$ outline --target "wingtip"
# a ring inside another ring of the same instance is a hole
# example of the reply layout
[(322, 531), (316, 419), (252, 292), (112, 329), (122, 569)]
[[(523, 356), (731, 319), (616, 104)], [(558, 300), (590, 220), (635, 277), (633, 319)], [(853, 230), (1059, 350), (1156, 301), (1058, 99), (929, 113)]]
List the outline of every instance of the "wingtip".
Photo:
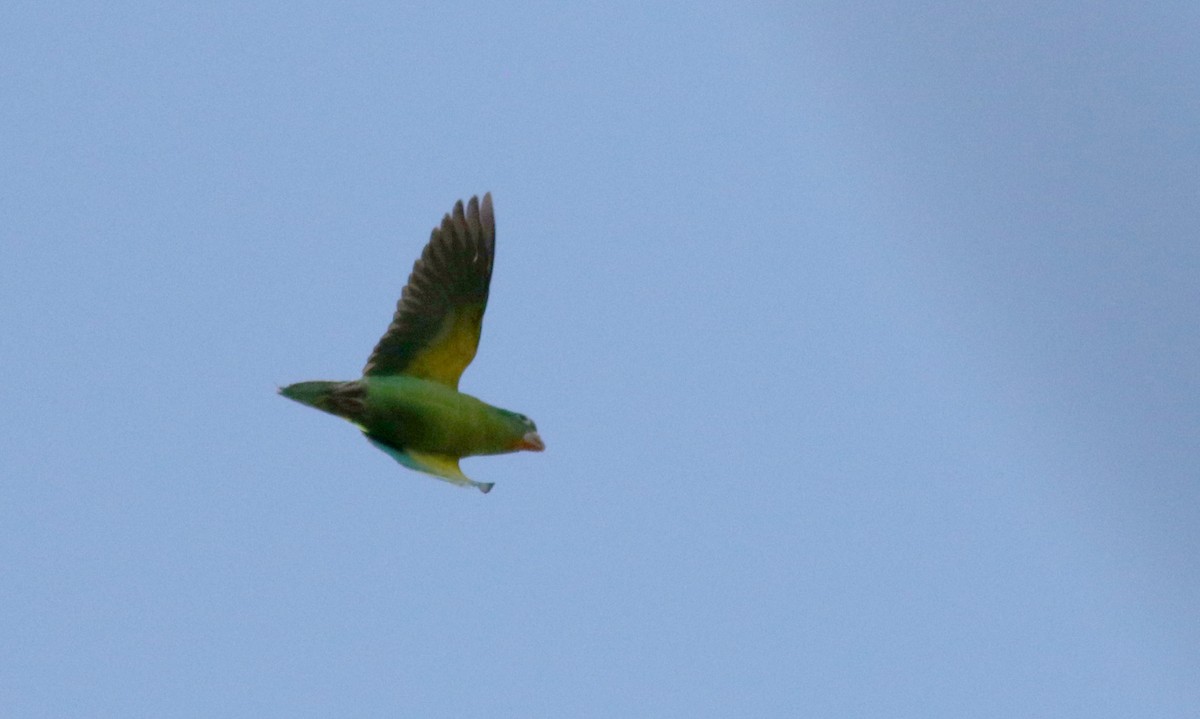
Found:
[(495, 228), (495, 222), (491, 191), (484, 193), (480, 209), (480, 216), (485, 231), (494, 234)]
[(482, 493), (486, 494), (490, 492), (494, 486), (494, 483), (478, 483), (477, 486)]

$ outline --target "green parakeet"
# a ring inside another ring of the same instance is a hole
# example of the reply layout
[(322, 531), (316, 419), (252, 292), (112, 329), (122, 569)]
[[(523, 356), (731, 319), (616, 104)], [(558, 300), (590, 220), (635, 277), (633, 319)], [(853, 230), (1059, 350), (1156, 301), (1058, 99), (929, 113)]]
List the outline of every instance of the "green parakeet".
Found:
[(459, 470), (461, 457), (545, 449), (534, 422), (522, 414), (492, 406), (457, 390), (460, 376), (475, 356), (488, 297), (494, 257), (495, 223), (490, 192), (481, 201), (472, 196), (465, 210), (462, 201), (435, 227), (402, 292), (392, 322), (368, 359), (360, 379), (348, 381), (312, 381), (293, 384), (278, 390), (285, 397), (346, 419), (358, 426), (370, 442), (405, 466), (462, 486), (473, 486), (486, 493), (494, 484), (472, 481)]

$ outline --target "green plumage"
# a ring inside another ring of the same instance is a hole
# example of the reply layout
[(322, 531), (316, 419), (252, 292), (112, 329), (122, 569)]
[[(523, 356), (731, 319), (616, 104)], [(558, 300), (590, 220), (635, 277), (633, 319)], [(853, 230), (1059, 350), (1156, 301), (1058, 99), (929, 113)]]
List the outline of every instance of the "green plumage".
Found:
[(482, 205), (473, 197), (465, 213), (460, 201), (435, 229), (401, 296), (392, 323), (367, 362), (362, 378), (354, 381), (305, 381), (279, 389), (283, 396), (343, 418), (357, 425), (372, 443), (404, 465), (454, 483), (489, 491), (493, 484), (472, 481), (458, 469), (460, 457), (505, 453), (523, 450), (540, 451), (545, 448), (533, 422), (523, 415), (495, 407), (456, 390), (460, 374), (474, 357), (488, 297), (494, 250), (495, 227), (490, 194), (485, 194)]

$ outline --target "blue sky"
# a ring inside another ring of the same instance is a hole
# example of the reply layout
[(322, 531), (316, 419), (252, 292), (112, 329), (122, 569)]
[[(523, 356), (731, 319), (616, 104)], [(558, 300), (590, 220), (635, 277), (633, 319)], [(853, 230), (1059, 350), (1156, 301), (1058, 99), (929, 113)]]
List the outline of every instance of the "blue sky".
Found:
[[(787, 3), (429, 4), (208, 3), (203, 6), (118, 3), (18, 4), (0, 24), (0, 316), (5, 418), (0, 427), (0, 712), (7, 716), (1192, 717), (1200, 706), (1200, 396), (1200, 98), (1194, 3)], [(538, 420), (548, 451), (464, 461), (468, 475), (498, 484), (487, 497), (411, 473), (368, 445), (351, 426), (277, 397), (280, 383), (354, 377), (381, 333), (429, 230), (457, 199), (491, 190), (495, 197), (499, 247), (482, 344), (461, 388)]]

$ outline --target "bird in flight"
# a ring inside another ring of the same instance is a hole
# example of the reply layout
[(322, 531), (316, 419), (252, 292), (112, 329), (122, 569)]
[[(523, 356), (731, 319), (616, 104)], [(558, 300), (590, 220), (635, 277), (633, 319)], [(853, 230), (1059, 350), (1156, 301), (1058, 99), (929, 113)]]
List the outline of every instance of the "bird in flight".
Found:
[(458, 468), (461, 457), (545, 449), (534, 422), (525, 415), (496, 407), (458, 391), (459, 377), (475, 356), (488, 297), (494, 257), (495, 225), (491, 195), (487, 192), (481, 201), (472, 196), (465, 210), (461, 199), (434, 229), (403, 290), (392, 321), (368, 359), (360, 379), (348, 381), (306, 381), (280, 388), (281, 395), (355, 423), (371, 443), (405, 466), (461, 486), (473, 486), (486, 494), (494, 485), (471, 480)]

